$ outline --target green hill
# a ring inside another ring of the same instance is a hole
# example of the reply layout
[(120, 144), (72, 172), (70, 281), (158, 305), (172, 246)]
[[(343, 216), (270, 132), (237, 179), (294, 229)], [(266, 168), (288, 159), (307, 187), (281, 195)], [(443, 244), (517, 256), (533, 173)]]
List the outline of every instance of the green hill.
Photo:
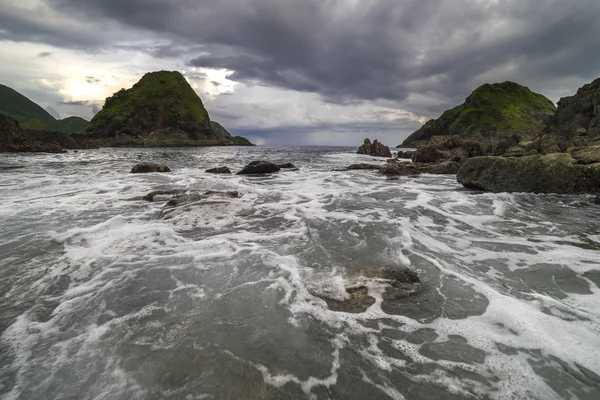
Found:
[(85, 132), (90, 122), (78, 116), (72, 116), (66, 118), (50, 122), (46, 125), (57, 131), (72, 134), (80, 134)]
[(552, 102), (541, 94), (534, 93), (526, 87), (513, 82), (502, 82), (504, 83), (486, 84), (476, 89), (466, 100), (463, 104), (446, 111), (437, 119), (430, 120), (418, 130), (409, 136), (400, 146), (404, 147), (419, 146), (425, 143), (434, 136), (446, 136), (455, 135), (483, 140), (496, 140), (506, 137), (516, 135), (521, 139), (530, 139), (542, 130), (546, 121), (554, 114), (556, 108)]
[(44, 125), (44, 122), (51, 121), (55, 121), (55, 118), (53, 117), (41, 107), (18, 92), (11, 88), (0, 84), (0, 112), (13, 118), (20, 122), (25, 122), (29, 120), (36, 120), (40, 121), (40, 125)]
[(50, 113), (29, 99), (13, 89), (4, 85), (0, 85), (0, 113), (8, 116), (19, 122), (20, 128), (39, 131), (48, 130), (52, 130), (64, 133), (84, 133), (89, 122), (82, 118), (78, 117), (71, 117), (60, 120), (55, 119)]

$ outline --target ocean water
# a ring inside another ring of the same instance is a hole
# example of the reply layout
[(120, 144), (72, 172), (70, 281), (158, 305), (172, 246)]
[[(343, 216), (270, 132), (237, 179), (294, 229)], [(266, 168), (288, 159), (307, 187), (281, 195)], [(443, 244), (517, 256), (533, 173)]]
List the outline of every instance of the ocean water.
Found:
[[(354, 148), (292, 147), (180, 149), (101, 149), (54, 155), (0, 154), (0, 399), (599, 399), (600, 391), (600, 208), (586, 196), (479, 193), (463, 189), (451, 175), (387, 178), (371, 171), (335, 171), (356, 162), (386, 162), (354, 154)], [(388, 298), (384, 281), (361, 279), (361, 270), (373, 267), (409, 267), (418, 273), (425, 289), (414, 297)], [(162, 189), (238, 191), (240, 198), (212, 197), (164, 212), (164, 201), (149, 203), (141, 199), (146, 193)], [(300, 169), (267, 176), (209, 175), (204, 169), (224, 165), (238, 171), (247, 162), (260, 159), (293, 163)], [(345, 287), (365, 283), (376, 302), (363, 313), (353, 314), (329, 310), (322, 297), (344, 299)], [(165, 162), (173, 171), (166, 174), (128, 174), (137, 161)]]

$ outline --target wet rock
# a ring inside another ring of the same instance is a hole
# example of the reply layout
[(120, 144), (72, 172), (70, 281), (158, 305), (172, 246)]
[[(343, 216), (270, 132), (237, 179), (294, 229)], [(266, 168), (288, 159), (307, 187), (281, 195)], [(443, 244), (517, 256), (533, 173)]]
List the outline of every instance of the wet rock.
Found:
[[(170, 196), (180, 194), (186, 192), (183, 190), (173, 189), (175, 190), (164, 190), (154, 191), (149, 193), (143, 197), (143, 200), (151, 202), (156, 201), (160, 201), (162, 200), (158, 198), (164, 196)], [(166, 199), (161, 199), (164, 200), (168, 200)]]
[(296, 170), (298, 169), (294, 164), (290, 163), (283, 163), (285, 164), (280, 164), (277, 166), (281, 169), (292, 169)]
[(449, 161), (463, 162), (467, 159), (484, 155), (483, 149), (480, 142), (474, 139), (464, 138), (457, 136), (434, 136), (427, 145), (420, 148), (413, 155), (412, 161), (422, 163), (435, 163)]
[(585, 193), (600, 193), (600, 163), (588, 165), (577, 164), (576, 160), (569, 154), (563, 153), (556, 153), (543, 156), (532, 156), (516, 158), (496, 157), (481, 157), (469, 159), (460, 169), (457, 174), (458, 182), (469, 188), (494, 192), (521, 192), (566, 194)]
[(131, 170), (130, 173), (139, 173), (166, 172), (172, 172), (166, 165), (162, 164), (146, 162), (136, 164)]
[(413, 162), (430, 163), (435, 163), (439, 161), (443, 161), (449, 158), (449, 156), (441, 151), (435, 146), (431, 145), (427, 145), (417, 150), (414, 154), (412, 158)]
[(456, 174), (460, 168), (461, 164), (455, 161), (448, 161), (437, 164), (431, 165), (429, 169), (426, 173), (435, 174)]
[(358, 287), (345, 289), (350, 296), (349, 300), (337, 300), (321, 297), (327, 304), (330, 310), (342, 312), (355, 313), (361, 313), (366, 311), (371, 305), (375, 303), (375, 299), (368, 295), (368, 288), (362, 286)]
[(273, 163), (266, 161), (254, 161), (249, 164), (245, 166), (242, 170), (237, 173), (238, 175), (249, 174), (268, 174), (280, 171), (281, 168), (277, 165)]
[(228, 167), (222, 166), (224, 167), (218, 167), (205, 170), (206, 173), (219, 174), (230, 174), (232, 173), (230, 169)]
[(594, 202), (595, 204), (599, 204), (600, 206), (600, 195), (599, 195), (594, 198)]
[(346, 168), (346, 170), (379, 170), (381, 167), (381, 165), (370, 164), (364, 163), (359, 163), (357, 164), (353, 164)]
[(366, 138), (364, 141), (363, 145), (358, 148), (357, 154), (363, 154), (372, 156), (383, 157), (391, 158), (392, 156), (391, 152), (388, 146), (386, 146), (381, 143), (376, 139), (371, 143), (370, 139)]
[(398, 151), (397, 156), (398, 159), (412, 159), (412, 156), (413, 158), (415, 152), (413, 151)]

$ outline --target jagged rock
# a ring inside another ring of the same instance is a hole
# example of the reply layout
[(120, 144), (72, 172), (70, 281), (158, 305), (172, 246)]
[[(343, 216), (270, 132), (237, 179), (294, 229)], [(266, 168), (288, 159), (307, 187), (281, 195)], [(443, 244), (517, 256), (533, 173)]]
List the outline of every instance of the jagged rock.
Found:
[(533, 142), (534, 148), (543, 155), (556, 152), (563, 152), (573, 147), (596, 146), (600, 145), (600, 77), (592, 82), (581, 87), (574, 96), (560, 98), (556, 112), (547, 124), (543, 131)]
[(321, 297), (327, 304), (330, 310), (342, 312), (355, 313), (361, 313), (366, 311), (371, 305), (375, 303), (375, 299), (368, 295), (368, 288), (362, 286), (358, 287), (345, 289), (350, 297), (348, 300), (338, 300)]
[(254, 161), (249, 164), (245, 166), (242, 170), (237, 173), (238, 175), (249, 174), (268, 174), (280, 171), (281, 168), (277, 165), (267, 161)]
[(162, 164), (146, 162), (136, 164), (131, 170), (130, 173), (146, 173), (159, 172), (163, 173), (172, 171), (166, 165)]
[(371, 143), (370, 139), (365, 139), (363, 145), (358, 148), (357, 154), (363, 154), (372, 156), (383, 157), (391, 158), (392, 156), (391, 152), (388, 146), (383, 145), (376, 139)]
[(359, 163), (357, 164), (353, 164), (346, 168), (346, 170), (379, 170), (381, 167), (381, 165), (370, 164), (364, 163)]
[(414, 155), (415, 152), (413, 151), (398, 151), (397, 156), (397, 158), (402, 159), (412, 159)]
[(208, 168), (205, 172), (207, 173), (220, 174), (230, 174), (232, 173), (230, 169), (228, 167), (222, 166), (224, 167), (220, 167), (209, 169)]
[(571, 194), (580, 193), (600, 193), (600, 163), (581, 165), (569, 154), (563, 153), (556, 153), (542, 156), (531, 156), (515, 158), (499, 157), (480, 157), (467, 160), (457, 173), (458, 182), (469, 188), (494, 192), (524, 192)]
[(296, 170), (298, 169), (294, 164), (290, 163), (283, 163), (285, 164), (280, 164), (277, 166), (281, 169), (292, 169)]

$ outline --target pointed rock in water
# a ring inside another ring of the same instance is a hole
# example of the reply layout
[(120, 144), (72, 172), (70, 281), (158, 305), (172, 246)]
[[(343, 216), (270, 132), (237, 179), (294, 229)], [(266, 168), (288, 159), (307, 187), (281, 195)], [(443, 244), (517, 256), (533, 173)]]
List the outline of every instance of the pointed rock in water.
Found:
[(386, 146), (381, 143), (376, 139), (371, 143), (370, 139), (366, 138), (364, 141), (363, 145), (358, 148), (357, 154), (363, 154), (372, 156), (383, 157), (391, 158), (392, 156), (391, 152), (388, 146)]
[(273, 163), (266, 161), (254, 161), (249, 164), (245, 166), (242, 170), (237, 173), (238, 175), (249, 174), (268, 174), (280, 171), (281, 168), (277, 165)]
[(172, 172), (166, 165), (162, 164), (146, 162), (136, 164), (131, 170), (130, 173), (139, 173), (166, 172)]
[(209, 169), (208, 168), (205, 172), (207, 173), (220, 174), (230, 174), (232, 173), (230, 169), (228, 167), (222, 166), (224, 167), (220, 167)]

